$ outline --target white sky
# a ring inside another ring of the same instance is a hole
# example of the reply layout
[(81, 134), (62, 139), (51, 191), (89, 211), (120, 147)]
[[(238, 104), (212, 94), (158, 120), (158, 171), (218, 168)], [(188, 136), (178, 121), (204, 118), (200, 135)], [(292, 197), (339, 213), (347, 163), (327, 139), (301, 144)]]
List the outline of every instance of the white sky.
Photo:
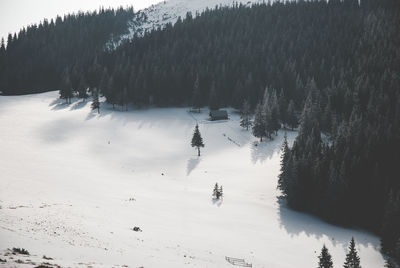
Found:
[(2, 36), (6, 40), (9, 32), (13, 33), (18, 31), (23, 27), (34, 23), (38, 23), (45, 18), (49, 19), (54, 18), (58, 15), (63, 15), (69, 13), (80, 11), (90, 11), (95, 10), (102, 6), (106, 7), (133, 6), (136, 11), (162, 1), (160, 0), (0, 0), (0, 39)]

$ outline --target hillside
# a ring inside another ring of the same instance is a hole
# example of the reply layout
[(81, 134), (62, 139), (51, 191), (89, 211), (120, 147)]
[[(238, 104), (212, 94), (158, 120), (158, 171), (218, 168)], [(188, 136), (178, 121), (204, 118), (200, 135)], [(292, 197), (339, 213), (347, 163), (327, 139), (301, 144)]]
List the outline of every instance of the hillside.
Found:
[[(17, 258), (25, 261), (29, 259), (36, 263), (45, 262), (43, 255), (54, 259), (46, 262), (72, 267), (120, 267), (125, 264), (132, 267), (233, 267), (225, 260), (225, 256), (242, 258), (256, 267), (314, 267), (317, 263), (317, 256), (323, 244), (328, 247), (337, 266), (343, 263), (348, 242), (354, 235), (364, 268), (382, 267), (384, 261), (379, 251), (379, 238), (365, 231), (332, 226), (314, 217), (290, 210), (277, 198), (281, 193), (276, 189), (283, 131), (273, 141), (260, 143), (248, 132), (238, 126), (238, 116), (230, 110), (231, 120), (222, 122), (208, 122), (206, 113), (191, 115), (183, 108), (134, 109), (127, 112), (112, 111), (104, 105), (100, 116), (90, 111), (89, 104), (74, 100), (71, 105), (66, 105), (53, 93), (11, 97), (0, 96), (1, 153), (0, 160), (0, 259), (7, 259), (6, 266), (29, 267), (33, 265), (16, 264)], [(189, 143), (197, 119), (205, 144), (201, 158)], [(7, 248), (22, 247), (28, 250), (32, 256), (14, 256), (13, 260), (6, 256)], [(215, 182), (224, 186), (223, 202), (213, 202), (211, 195)], [(287, 132), (291, 144), (296, 132)], [(135, 226), (140, 227), (143, 232), (133, 232)]]

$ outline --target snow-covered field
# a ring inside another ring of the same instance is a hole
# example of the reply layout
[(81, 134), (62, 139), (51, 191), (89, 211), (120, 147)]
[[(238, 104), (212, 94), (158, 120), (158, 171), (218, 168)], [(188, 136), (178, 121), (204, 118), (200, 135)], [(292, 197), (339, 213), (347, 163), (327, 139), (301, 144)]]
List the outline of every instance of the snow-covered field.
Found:
[[(226, 256), (244, 259), (255, 267), (317, 267), (317, 258), (324, 242), (332, 254), (335, 267), (343, 266), (348, 241), (354, 236), (361, 256), (361, 263), (364, 268), (383, 267), (383, 258), (379, 251), (379, 238), (364, 231), (341, 228), (325, 223), (314, 217), (289, 210), (277, 197), (279, 193), (276, 189), (280, 158), (279, 154), (283, 131), (274, 140), (259, 144), (251, 134), (239, 127), (238, 116), (230, 111), (231, 120), (222, 122), (208, 122), (206, 113), (191, 115), (183, 108), (159, 108), (113, 112), (103, 106), (100, 116), (91, 112), (89, 103), (75, 102), (68, 106), (60, 101), (56, 92), (34, 95), (10, 97), (0, 96), (0, 259), (7, 259), (7, 263), (0, 263), (0, 267), (28, 267), (34, 265), (16, 264), (17, 259), (38, 264), (42, 262), (55, 263), (64, 267), (183, 267), (234, 267), (225, 260)], [(196, 156), (196, 150), (189, 146), (195, 123), (197, 118), (205, 144), (201, 158)], [(216, 182), (223, 185), (225, 195), (222, 202), (214, 202), (211, 197), (213, 187)], [(7, 248), (24, 247), (32, 256), (9, 255)], [(288, 132), (289, 141), (293, 141), (296, 132)], [(142, 232), (132, 231), (135, 226), (140, 227)], [(43, 254), (54, 259), (45, 261)]]

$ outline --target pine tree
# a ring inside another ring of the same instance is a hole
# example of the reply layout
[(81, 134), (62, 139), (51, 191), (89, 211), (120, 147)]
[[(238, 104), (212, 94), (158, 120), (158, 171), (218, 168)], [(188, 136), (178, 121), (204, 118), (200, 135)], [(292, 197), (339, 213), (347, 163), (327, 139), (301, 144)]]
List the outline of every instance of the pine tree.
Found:
[(219, 187), (218, 183), (216, 183), (213, 190), (213, 196), (215, 199), (219, 199), (222, 198), (223, 194), (223, 190), (222, 185)]
[(212, 110), (218, 110), (219, 108), (219, 103), (216, 90), (215, 84), (216, 83), (212, 82), (211, 89), (210, 88), (209, 105), (209, 109)]
[(321, 253), (318, 257), (319, 261), (318, 266), (318, 268), (333, 268), (333, 265), (332, 258), (325, 245), (323, 245), (323, 247), (321, 251)]
[(390, 258), (386, 259), (384, 267), (389, 268), (397, 268), (397, 267), (394, 261)]
[(287, 111), (287, 123), (289, 127), (293, 130), (297, 125), (298, 122), (297, 119), (295, 111), (295, 105), (293, 100), (290, 100)]
[(85, 101), (88, 96), (87, 91), (87, 87), (83, 74), (80, 79), (79, 85), (78, 88), (78, 97), (84, 99)]
[(192, 139), (191, 144), (192, 147), (196, 147), (198, 151), (198, 156), (200, 156), (200, 147), (204, 147), (203, 139), (202, 138), (199, 129), (198, 124), (196, 124), (196, 125)]
[(279, 122), (279, 116), (280, 118), (279, 111), (279, 106), (276, 90), (273, 90), (269, 99), (269, 103), (268, 104), (271, 115), (270, 114), (271, 120), (270, 124), (271, 126), (271, 131), (277, 133), (281, 126)]
[(251, 125), (251, 117), (250, 106), (248, 100), (245, 100), (243, 103), (243, 105), (241, 111), (241, 117), (240, 126), (244, 128), (246, 128), (246, 130), (249, 130), (249, 128)]
[(97, 88), (93, 88), (92, 92), (92, 96), (93, 98), (91, 106), (92, 110), (98, 109), (97, 110), (97, 112), (100, 113), (100, 107), (99, 96)]
[(252, 131), (254, 136), (258, 138), (260, 138), (261, 143), (262, 142), (262, 138), (267, 135), (266, 134), (265, 117), (264, 117), (261, 104), (256, 105), (255, 116)]
[(291, 151), (288, 145), (287, 136), (287, 134), (285, 133), (283, 142), (282, 147), (281, 160), (281, 164), (280, 173), (278, 177), (278, 183), (277, 188), (281, 190), (285, 195), (286, 193), (286, 188), (285, 184), (287, 180), (286, 181), (287, 173), (287, 167), (290, 156)]
[(200, 86), (199, 77), (197, 74), (193, 87), (192, 102), (193, 108), (197, 109), (200, 114), (201, 102), (201, 95)]
[(71, 99), (73, 96), (73, 91), (71, 83), (70, 76), (68, 69), (66, 68), (64, 71), (63, 75), (61, 88), (59, 92), (60, 94), (60, 98), (62, 98), (66, 100), (66, 103), (71, 103)]
[(357, 250), (355, 248), (355, 242), (353, 237), (352, 236), (349, 247), (349, 252), (347, 253), (345, 262), (343, 267), (346, 268), (361, 268), (360, 263), (360, 259), (358, 256)]
[(396, 245), (395, 243), (394, 253), (394, 257), (397, 261), (398, 262), (400, 263), (400, 236), (397, 240)]
[(279, 112), (280, 120), (284, 125), (287, 121), (287, 114), (288, 106), (287, 102), (283, 89), (280, 92), (278, 102), (279, 108)]

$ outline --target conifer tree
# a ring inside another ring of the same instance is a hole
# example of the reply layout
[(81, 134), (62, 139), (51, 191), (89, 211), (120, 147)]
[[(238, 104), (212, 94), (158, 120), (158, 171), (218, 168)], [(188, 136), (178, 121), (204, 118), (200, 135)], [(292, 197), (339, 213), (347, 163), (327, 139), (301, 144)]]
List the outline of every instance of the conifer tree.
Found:
[(276, 133), (277, 135), (277, 131), (280, 129), (279, 116), (280, 118), (279, 111), (279, 106), (276, 90), (273, 90), (269, 99), (269, 103), (268, 104), (270, 112), (270, 118), (271, 122), (270, 123), (271, 127), (271, 131)]
[(278, 176), (278, 183), (277, 188), (281, 190), (284, 194), (286, 193), (285, 189), (287, 188), (285, 186), (287, 174), (287, 166), (290, 156), (291, 151), (288, 145), (287, 136), (287, 135), (285, 132), (283, 143), (282, 145), (281, 162), (280, 174)]
[(265, 118), (263, 112), (261, 103), (256, 106), (255, 112), (255, 116), (252, 131), (254, 136), (258, 138), (260, 138), (260, 142), (262, 142), (262, 139), (265, 135), (266, 137), (266, 131)]
[(280, 120), (284, 125), (287, 121), (287, 114), (288, 106), (286, 98), (284, 92), (283, 88), (280, 92), (278, 101), (279, 109), (279, 114)]
[(192, 102), (193, 108), (197, 109), (200, 114), (201, 102), (201, 93), (200, 88), (199, 75), (197, 75), (193, 87)]
[(357, 251), (355, 247), (355, 242), (353, 237), (352, 236), (349, 247), (349, 252), (347, 253), (345, 262), (343, 267), (346, 268), (361, 268), (360, 263), (360, 259), (358, 255)]
[(203, 139), (202, 138), (199, 129), (198, 124), (196, 124), (196, 125), (192, 139), (191, 144), (192, 147), (196, 147), (198, 151), (198, 156), (200, 156), (200, 147), (204, 147)]
[(295, 105), (293, 100), (290, 100), (287, 111), (286, 116), (287, 114), (287, 123), (289, 127), (293, 130), (297, 125), (297, 119), (295, 111)]
[(318, 266), (318, 268), (333, 268), (333, 265), (332, 258), (325, 245), (323, 245), (323, 247), (321, 251), (321, 253), (318, 257), (319, 261)]
[(216, 90), (215, 84), (216, 83), (212, 82), (211, 89), (210, 88), (209, 105), (209, 109), (212, 110), (218, 110), (219, 108), (219, 103)]
[(60, 94), (60, 98), (61, 98), (65, 99), (67, 104), (71, 103), (71, 99), (73, 96), (73, 91), (70, 78), (69, 72), (67, 68), (66, 68), (63, 74), (62, 83), (61, 88), (59, 92)]
[(249, 126), (250, 127), (252, 122), (251, 121), (251, 117), (250, 106), (248, 100), (245, 100), (243, 103), (243, 105), (241, 111), (241, 117), (240, 126), (244, 128), (246, 128), (246, 130), (249, 130)]
[(97, 88), (93, 88), (92, 92), (92, 96), (93, 98), (91, 106), (92, 110), (96, 110), (97, 108), (97, 112), (100, 113), (100, 109), (99, 94)]
[(87, 87), (83, 74), (80, 79), (79, 85), (78, 88), (78, 97), (84, 99), (85, 101), (88, 96), (87, 91)]
[(387, 258), (389, 259), (386, 259), (384, 267), (387, 268), (397, 268), (397, 267), (394, 262), (391, 258)]

